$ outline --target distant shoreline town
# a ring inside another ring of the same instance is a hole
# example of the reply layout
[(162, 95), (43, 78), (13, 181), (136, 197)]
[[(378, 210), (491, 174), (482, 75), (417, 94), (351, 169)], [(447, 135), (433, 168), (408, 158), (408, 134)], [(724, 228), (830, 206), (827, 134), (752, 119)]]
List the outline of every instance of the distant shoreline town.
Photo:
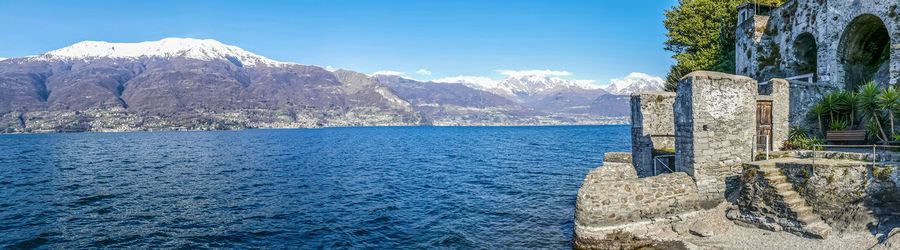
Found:
[(381, 72), (369, 74), (275, 61), (214, 40), (169, 38), (153, 42), (131, 43), (84, 42), (36, 56), (0, 60), (0, 108), (0, 133), (95, 132), (180, 130), (229, 130), (255, 128), (302, 128), (368, 126), (468, 125), (483, 126), (526, 125), (592, 125), (628, 123), (630, 92), (660, 89), (664, 86), (661, 78), (635, 73), (624, 80), (602, 87), (556, 77), (567, 72), (545, 71), (506, 72), (509, 77), (503, 81), (487, 83), (458, 78), (424, 82), (398, 75)]

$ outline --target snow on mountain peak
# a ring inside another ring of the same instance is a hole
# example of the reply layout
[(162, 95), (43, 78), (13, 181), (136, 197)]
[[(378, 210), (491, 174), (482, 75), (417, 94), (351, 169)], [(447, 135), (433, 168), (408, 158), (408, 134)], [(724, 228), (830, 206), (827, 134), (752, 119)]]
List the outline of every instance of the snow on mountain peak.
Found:
[(644, 73), (634, 72), (623, 78), (612, 79), (610, 84), (602, 88), (608, 92), (618, 95), (628, 95), (636, 92), (647, 91), (656, 91), (664, 89), (664, 80), (660, 77), (652, 76)]
[(224, 44), (215, 40), (210, 39), (176, 38), (168, 38), (156, 41), (133, 43), (112, 43), (100, 41), (83, 41), (64, 48), (48, 52), (36, 57), (47, 59), (83, 59), (106, 58), (128, 58), (135, 59), (143, 57), (161, 57), (165, 58), (176, 57), (183, 57), (201, 60), (212, 60), (219, 59), (232, 61), (236, 60), (246, 66), (259, 66), (263, 65), (278, 66), (286, 64), (269, 59), (246, 51), (238, 47)]
[[(434, 80), (435, 82), (458, 83), (466, 85), (477, 89), (486, 90), (500, 94), (517, 96), (524, 95), (533, 95), (547, 90), (564, 88), (565, 89), (597, 89), (599, 86), (594, 85), (592, 80), (568, 80), (561, 78), (552, 76), (557, 74), (547, 74), (542, 71), (522, 71), (514, 73), (506, 72), (501, 73), (509, 76), (505, 80), (497, 81), (486, 77), (470, 76), (459, 76)], [(564, 75), (570, 75), (566, 71)], [(525, 74), (530, 72), (536, 74)]]

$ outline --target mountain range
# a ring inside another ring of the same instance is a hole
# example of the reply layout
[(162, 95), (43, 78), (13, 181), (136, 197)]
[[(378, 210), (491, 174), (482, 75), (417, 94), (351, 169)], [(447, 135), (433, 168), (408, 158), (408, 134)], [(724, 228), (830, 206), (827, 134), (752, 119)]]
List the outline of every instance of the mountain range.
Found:
[(291, 128), (337, 126), (436, 125), (539, 125), (562, 124), (606, 124), (627, 122), (627, 92), (655, 88), (650, 83), (635, 81), (636, 85), (620, 84), (606, 88), (593, 87), (578, 82), (544, 76), (511, 77), (488, 86), (474, 82), (423, 82), (399, 76), (365, 74), (344, 70), (327, 70), (321, 67), (279, 62), (212, 40), (170, 38), (152, 42), (132, 43), (83, 42), (35, 56), (0, 59), (0, 132), (11, 133), (34, 132), (175, 130), (196, 130), (262, 128)]

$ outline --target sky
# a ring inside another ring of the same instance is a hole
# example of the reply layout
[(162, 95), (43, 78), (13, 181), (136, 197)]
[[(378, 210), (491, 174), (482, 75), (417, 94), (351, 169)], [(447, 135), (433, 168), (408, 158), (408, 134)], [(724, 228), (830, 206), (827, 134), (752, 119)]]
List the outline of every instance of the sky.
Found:
[(39, 54), (86, 40), (116, 42), (154, 41), (170, 37), (214, 39), (275, 60), (369, 73), (380, 72), (401, 73), (414, 79), (429, 80), (462, 76), (476, 76), (502, 80), (506, 71), (564, 72), (556, 75), (566, 79), (590, 81), (602, 85), (636, 72), (662, 77), (673, 62), (671, 53), (664, 51), (663, 11), (675, 4), (675, 0), (613, 1), (588, 0), (574, 1), (555, 0), (537, 1), (398, 0), (258, 1), (36, 1), (0, 0), (0, 57), (20, 57)]

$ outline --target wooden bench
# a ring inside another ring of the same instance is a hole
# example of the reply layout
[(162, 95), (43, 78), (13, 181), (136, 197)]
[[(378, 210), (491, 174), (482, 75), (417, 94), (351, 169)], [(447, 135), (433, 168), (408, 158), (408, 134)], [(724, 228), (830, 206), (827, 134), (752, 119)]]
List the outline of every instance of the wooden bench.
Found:
[(826, 135), (826, 141), (831, 142), (848, 142), (861, 141), (865, 141), (866, 137), (866, 131), (862, 130), (847, 130), (845, 131), (828, 131)]

